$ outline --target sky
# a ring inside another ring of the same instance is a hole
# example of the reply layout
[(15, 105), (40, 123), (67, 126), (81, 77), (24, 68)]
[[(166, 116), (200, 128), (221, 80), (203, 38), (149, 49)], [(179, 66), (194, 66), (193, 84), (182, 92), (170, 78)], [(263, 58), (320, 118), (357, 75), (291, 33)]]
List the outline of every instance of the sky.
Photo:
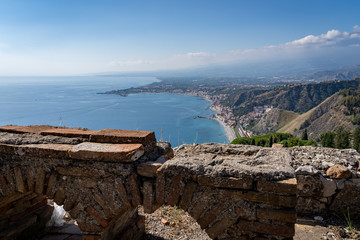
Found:
[(55, 1), (47, 0), (0, 0), (0, 76), (74, 75), (107, 72), (140, 71), (189, 68), (211, 64), (224, 64), (236, 62), (246, 62), (320, 56), (336, 58), (341, 55), (354, 64), (360, 64), (360, 19), (359, 15), (360, 1), (356, 0), (337, 1), (325, 0), (298, 1), (280, 0), (254, 0), (250, 1), (234, 0), (134, 0), (130, 1), (68, 0)]

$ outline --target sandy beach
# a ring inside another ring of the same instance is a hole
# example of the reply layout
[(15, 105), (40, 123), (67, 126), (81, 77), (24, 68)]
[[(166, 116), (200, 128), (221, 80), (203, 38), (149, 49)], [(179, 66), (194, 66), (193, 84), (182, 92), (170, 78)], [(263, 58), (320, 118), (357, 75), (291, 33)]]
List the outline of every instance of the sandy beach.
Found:
[[(214, 119), (219, 122), (220, 125), (222, 126), (229, 141), (229, 143), (233, 141), (233, 140), (237, 138), (233, 128), (229, 126), (227, 126), (223, 120), (215, 116)], [(211, 105), (210, 109), (218, 113), (219, 113), (219, 110), (212, 106)], [(211, 102), (211, 100), (209, 99), (205, 99), (207, 100)]]

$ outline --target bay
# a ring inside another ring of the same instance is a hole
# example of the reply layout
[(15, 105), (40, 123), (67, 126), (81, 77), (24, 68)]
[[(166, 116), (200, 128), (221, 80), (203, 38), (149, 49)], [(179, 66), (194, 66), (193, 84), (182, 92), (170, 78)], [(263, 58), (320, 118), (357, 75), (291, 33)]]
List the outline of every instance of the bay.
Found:
[(170, 141), (173, 146), (177, 146), (186, 143), (190, 144), (194, 143), (215, 142), (228, 143), (224, 130), (217, 121), (211, 119), (197, 118), (197, 116), (209, 117), (216, 112), (210, 110), (211, 103), (199, 97), (185, 95), (163, 94), (133, 94), (126, 97), (98, 93), (116, 89), (122, 89), (147, 84), (158, 80), (156, 78), (148, 77), (81, 76), (73, 77), (0, 77), (0, 125), (36, 125), (45, 124), (57, 126), (76, 127), (82, 127), (97, 130), (106, 128), (155, 131), (157, 140)]

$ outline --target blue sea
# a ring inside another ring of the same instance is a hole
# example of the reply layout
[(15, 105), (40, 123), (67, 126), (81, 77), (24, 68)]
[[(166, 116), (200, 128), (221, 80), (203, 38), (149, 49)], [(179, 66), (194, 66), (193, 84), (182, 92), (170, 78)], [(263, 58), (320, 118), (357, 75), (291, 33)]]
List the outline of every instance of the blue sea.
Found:
[(210, 116), (215, 113), (209, 109), (211, 103), (199, 97), (184, 95), (160, 94), (132, 94), (126, 97), (122, 97), (118, 95), (98, 94), (109, 90), (120, 89), (148, 84), (158, 79), (150, 77), (80, 76), (75, 77), (0, 77), (0, 125), (37, 125), (44, 124), (71, 127), (83, 127), (95, 130), (107, 128), (134, 130), (143, 130), (154, 131), (158, 140), (169, 141), (174, 147), (186, 143), (195, 143), (213, 142), (228, 143), (224, 130), (218, 122), (211, 119), (197, 118), (197, 116)]

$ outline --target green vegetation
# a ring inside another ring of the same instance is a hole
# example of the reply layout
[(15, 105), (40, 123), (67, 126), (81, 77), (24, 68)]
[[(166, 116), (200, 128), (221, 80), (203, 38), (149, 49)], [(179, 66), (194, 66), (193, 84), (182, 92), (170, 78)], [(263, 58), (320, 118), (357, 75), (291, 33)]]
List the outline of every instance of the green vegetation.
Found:
[(284, 147), (303, 146), (317, 146), (316, 142), (312, 140), (301, 140), (298, 138), (290, 134), (284, 133), (270, 133), (272, 134), (261, 135), (250, 137), (252, 138), (244, 137), (238, 138), (232, 141), (231, 144), (235, 144), (254, 145), (267, 147), (271, 147), (274, 143), (280, 143), (284, 145)]
[(307, 129), (305, 129), (302, 134), (301, 140), (308, 140), (308, 138)]
[(333, 132), (325, 132), (320, 135), (320, 140), (323, 147), (335, 148), (335, 138), (336, 134)]
[(344, 114), (348, 115), (352, 115), (352, 117), (351, 122), (355, 125), (360, 125), (360, 90), (356, 90), (352, 88), (348, 88), (350, 89), (345, 89), (340, 91), (340, 94), (344, 96), (342, 103), (346, 108), (346, 111), (345, 109)]

